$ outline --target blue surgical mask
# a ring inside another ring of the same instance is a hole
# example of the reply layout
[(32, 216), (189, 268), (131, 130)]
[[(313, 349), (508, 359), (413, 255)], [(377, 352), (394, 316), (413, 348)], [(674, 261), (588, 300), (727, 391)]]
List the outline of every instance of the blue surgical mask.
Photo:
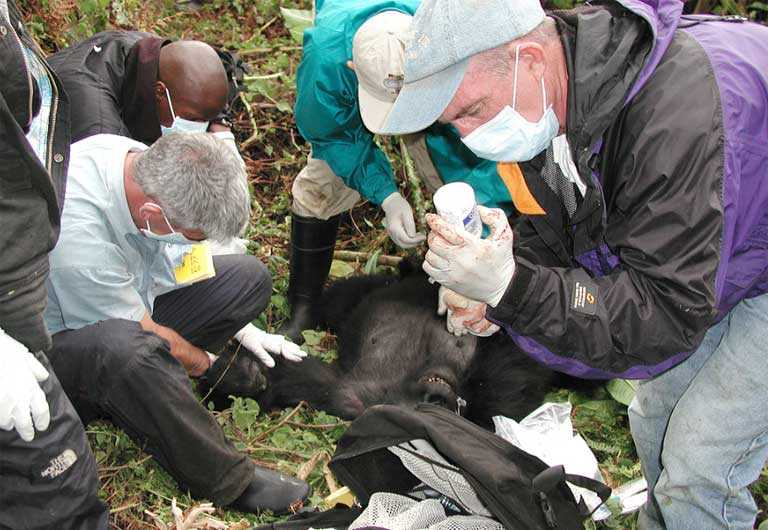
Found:
[(167, 225), (172, 232), (168, 234), (157, 234), (151, 231), (149, 220), (146, 221), (147, 229), (141, 229), (141, 231), (145, 236), (161, 242), (178, 245), (192, 245), (197, 242), (190, 240), (182, 234), (174, 229), (161, 207), (155, 203), (149, 202), (145, 203), (159, 208)]
[(530, 160), (546, 149), (557, 135), (559, 128), (559, 123), (551, 105), (547, 108), (546, 93), (543, 77), (541, 81), (543, 114), (539, 121), (531, 122), (527, 120), (515, 110), (518, 72), (519, 50), (519, 45), (516, 52), (514, 75), (514, 83), (512, 107), (507, 105), (493, 118), (480, 126), (462, 139), (463, 143), (473, 151), (478, 157), (499, 162), (520, 162)]
[(169, 128), (161, 124), (161, 133), (163, 136), (173, 132), (203, 132), (207, 131), (209, 124), (208, 120), (202, 122), (189, 120), (176, 116), (173, 107), (167, 86), (165, 89), (171, 114), (174, 120)]

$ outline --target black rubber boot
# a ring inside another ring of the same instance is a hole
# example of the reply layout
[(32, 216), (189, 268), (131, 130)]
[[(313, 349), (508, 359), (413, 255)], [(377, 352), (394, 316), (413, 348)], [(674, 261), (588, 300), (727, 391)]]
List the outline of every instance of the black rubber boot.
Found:
[(321, 293), (332, 262), (339, 220), (338, 215), (326, 220), (300, 216), (293, 213), (291, 231), (290, 272), (288, 298), (291, 305), (291, 320), (283, 325), (278, 332), (298, 344), (303, 343), (302, 330), (314, 328), (317, 323), (314, 305)]
[(311, 494), (312, 488), (306, 481), (265, 468), (257, 466), (254, 471), (254, 476), (252, 481), (234, 502), (228, 506), (242, 512), (257, 514), (268, 509), (277, 515), (294, 512), (303, 507), (304, 503)]

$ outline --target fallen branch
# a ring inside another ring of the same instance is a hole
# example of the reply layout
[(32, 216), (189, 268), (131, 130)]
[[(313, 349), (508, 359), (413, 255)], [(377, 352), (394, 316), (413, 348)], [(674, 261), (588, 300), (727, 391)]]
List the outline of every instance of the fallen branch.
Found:
[(311, 424), (303, 423), (292, 421), (285, 422), (289, 425), (298, 427), (302, 428), (315, 429), (330, 429), (338, 427), (342, 427), (349, 424), (349, 422), (342, 423), (320, 424)]
[[(211, 503), (204, 503), (192, 508), (190, 512), (185, 515), (181, 509), (177, 507), (176, 499), (173, 497), (171, 510), (174, 518), (173, 527), (162, 521), (158, 515), (146, 509), (144, 513), (151, 518), (159, 530), (226, 530), (232, 528), (228, 524), (220, 520), (212, 518), (209, 514), (216, 510)], [(236, 523), (238, 527), (242, 527), (240, 524)]]
[[(421, 187), (421, 181), (417, 174), (413, 161), (408, 152), (405, 141), (401, 137), (399, 142), (401, 158), (407, 179), (407, 186), (408, 186), (417, 224), (422, 225), (425, 215), (425, 202)], [(423, 225), (419, 227), (424, 229)]]
[(320, 462), (328, 462), (333, 456), (326, 450), (322, 450), (316, 454), (302, 465), (296, 475), (300, 479), (306, 481), (311, 473)]
[(245, 151), (249, 146), (258, 141), (260, 135), (259, 130), (253, 110), (245, 97), (243, 92), (239, 92), (239, 96), (245, 108), (248, 115), (253, 132), (247, 139), (240, 144), (240, 150)]
[[(338, 250), (334, 252), (334, 259), (347, 262), (368, 262), (366, 261), (372, 257), (373, 253), (354, 251)], [(380, 255), (377, 260), (378, 265), (393, 266), (397, 266), (403, 258), (398, 256)]]
[(262, 441), (269, 435), (281, 427), (295, 415), (303, 408), (308, 405), (306, 402), (302, 401), (290, 412), (275, 425), (271, 428), (267, 430), (260, 435), (255, 439), (258, 441)]
[(300, 46), (281, 46), (276, 48), (264, 47), (260, 47), (243, 50), (236, 52), (242, 57), (264, 53), (273, 53), (276, 49), (282, 51), (297, 51), (303, 48)]

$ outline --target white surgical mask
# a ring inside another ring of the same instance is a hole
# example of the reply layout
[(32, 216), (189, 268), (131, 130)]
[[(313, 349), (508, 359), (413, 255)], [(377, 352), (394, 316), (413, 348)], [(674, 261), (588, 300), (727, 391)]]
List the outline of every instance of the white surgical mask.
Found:
[(161, 124), (161, 134), (166, 135), (173, 132), (203, 132), (207, 131), (209, 125), (209, 121), (195, 121), (189, 120), (176, 116), (173, 107), (167, 86), (165, 89), (171, 114), (174, 120), (169, 128)]
[(539, 121), (531, 122), (527, 120), (515, 110), (518, 72), (519, 50), (519, 45), (516, 50), (513, 97), (512, 108), (508, 104), (493, 118), (480, 126), (462, 139), (463, 143), (473, 151), (478, 157), (499, 162), (518, 162), (530, 160), (547, 148), (555, 137), (559, 129), (559, 123), (551, 105), (547, 108), (546, 93), (543, 77), (541, 81), (543, 114)]
[(151, 231), (149, 220), (146, 221), (147, 229), (141, 229), (142, 233), (147, 237), (166, 243), (178, 245), (192, 245), (196, 243), (195, 241), (191, 241), (182, 234), (176, 231), (173, 227), (160, 206), (155, 203), (147, 202), (146, 204), (159, 208), (167, 225), (172, 232), (168, 234), (157, 234)]

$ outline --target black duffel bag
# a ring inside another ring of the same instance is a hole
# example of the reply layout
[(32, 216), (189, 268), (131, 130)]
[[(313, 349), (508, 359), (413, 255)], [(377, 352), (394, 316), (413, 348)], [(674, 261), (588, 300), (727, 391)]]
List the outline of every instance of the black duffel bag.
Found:
[[(362, 505), (367, 505), (371, 495), (377, 491), (408, 495), (421, 481), (409, 471), (389, 448), (417, 440), (426, 440), (468, 483), (493, 517), (509, 530), (584, 530), (583, 522), (591, 514), (583, 501), (576, 501), (566, 482), (592, 490), (605, 502), (611, 491), (607, 486), (590, 478), (565, 473), (562, 466), (549, 466), (541, 460), (443, 407), (429, 404), (420, 404), (414, 408), (386, 405), (374, 406), (356, 419), (338, 442), (336, 453), (329, 466), (338, 479), (353, 491)], [(446, 463), (428, 462), (438, 468)]]

